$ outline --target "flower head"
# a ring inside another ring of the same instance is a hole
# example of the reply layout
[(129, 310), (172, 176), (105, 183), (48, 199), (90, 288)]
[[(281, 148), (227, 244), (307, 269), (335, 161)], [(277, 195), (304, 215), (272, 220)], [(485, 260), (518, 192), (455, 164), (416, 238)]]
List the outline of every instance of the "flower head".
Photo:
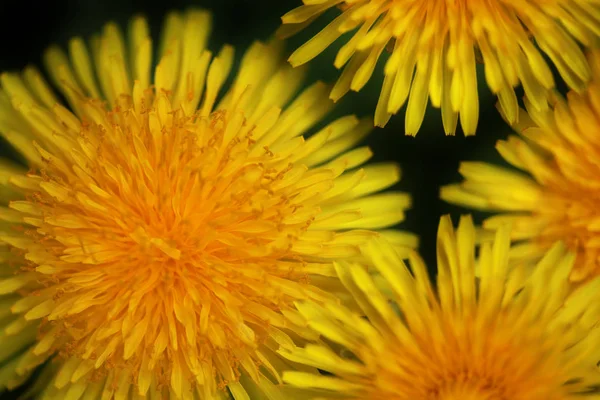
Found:
[[(372, 121), (343, 116), (304, 139), (331, 108), (326, 86), (318, 82), (295, 97), (303, 72), (284, 65), (277, 43), (255, 43), (244, 56), (232, 85), (220, 96), (234, 60), (233, 48), (226, 46), (214, 57), (206, 48), (211, 16), (202, 10), (168, 16), (156, 69), (152, 72), (151, 42), (145, 19), (133, 18), (127, 45), (116, 25), (110, 24), (91, 43), (91, 54), (79, 37), (69, 42), (69, 55), (54, 47), (46, 53), (47, 70), (69, 105), (61, 104), (36, 69), (30, 67), (22, 74), (6, 73), (0, 77), (0, 131), (23, 155), (31, 167), (29, 171), (3, 160), (1, 224), (0, 315), (0, 351), (0, 389), (14, 386), (27, 377), (33, 368), (51, 357), (56, 359), (43, 372), (38, 389), (48, 398), (124, 398), (128, 396), (211, 399), (228, 397), (224, 387), (238, 399), (260, 390), (273, 394), (283, 362), (271, 350), (292, 337), (312, 336), (308, 329), (299, 325), (293, 302), (300, 299), (330, 300), (336, 287), (332, 260), (359, 258), (358, 245), (377, 233), (363, 229), (388, 227), (402, 220), (410, 199), (401, 193), (373, 194), (399, 181), (398, 167), (386, 163), (356, 169), (372, 156), (367, 147), (352, 148), (371, 131)], [(413, 238), (395, 231), (382, 231), (399, 245), (410, 244)]]
[[(393, 289), (399, 313), (378, 289), (362, 267), (349, 263), (338, 263), (337, 268), (340, 277), (366, 315), (365, 319), (343, 307), (329, 304), (322, 306), (307, 302), (298, 305), (299, 309), (310, 325), (327, 339), (342, 346), (351, 353), (343, 357), (324, 345), (283, 348), (279, 351), (288, 359), (327, 371), (329, 376), (293, 371), (284, 373), (283, 379), (291, 385), (319, 390), (320, 398), (413, 400), (418, 399), (469, 400), (483, 399), (550, 400), (578, 399), (587, 388), (600, 381), (596, 364), (599, 356), (600, 332), (596, 327), (599, 315), (588, 307), (590, 299), (598, 299), (599, 279), (573, 293), (566, 279), (574, 259), (560, 243), (553, 247), (528, 276), (519, 268), (508, 268), (509, 232), (506, 226), (499, 230), (493, 243), (484, 243), (476, 260), (474, 248), (476, 233), (470, 217), (461, 219), (458, 229), (454, 232), (449, 216), (440, 221), (437, 243), (438, 271), (436, 290), (432, 287), (425, 266), (417, 255), (410, 256), (410, 270), (390, 247), (378, 239), (365, 250)], [(480, 280), (475, 277), (475, 262), (481, 269)]]
[(551, 69), (542, 53), (549, 58), (567, 84), (580, 91), (590, 77), (589, 67), (579, 45), (590, 46), (598, 41), (600, 34), (600, 6), (596, 0), (558, 0), (550, 2), (541, 0), (509, 0), (473, 1), (457, 0), (302, 0), (306, 3), (283, 16), (282, 35), (288, 35), (302, 29), (327, 10), (337, 5), (343, 11), (326, 28), (293, 53), (289, 60), (294, 65), (301, 65), (315, 57), (343, 34), (356, 30), (348, 41), (339, 51), (334, 63), (337, 68), (345, 67), (330, 96), (336, 101), (350, 90), (359, 91), (371, 77), (378, 60), (387, 48), (392, 53), (385, 63), (385, 76), (375, 115), (375, 125), (382, 126), (408, 101), (406, 113), (406, 134), (415, 135), (422, 124), (428, 99), (434, 107), (441, 108), (445, 134), (454, 134), (459, 114), (463, 131), (467, 136), (475, 133), (479, 115), (476, 62), (479, 58), (484, 64), (486, 81), (492, 92), (499, 97), (502, 110), (511, 121), (515, 121), (518, 113), (518, 104), (513, 88), (521, 83), (532, 104), (539, 110), (546, 108), (546, 91), (555, 85)]
[(555, 240), (563, 240), (578, 257), (571, 279), (581, 280), (600, 274), (600, 235), (599, 231), (600, 211), (600, 135), (600, 51), (593, 51), (589, 56), (594, 78), (587, 91), (581, 94), (570, 92), (565, 100), (557, 96), (550, 110), (540, 112), (526, 99), (528, 114), (522, 109), (519, 123), (515, 127), (520, 134), (498, 142), (496, 148), (506, 161), (526, 174), (506, 168), (478, 162), (466, 162), (460, 165), (460, 172), (467, 179), (460, 184), (450, 185), (442, 189), (441, 196), (447, 201), (483, 210), (504, 212), (484, 221), (484, 227), (492, 230), (509, 221), (513, 224), (513, 239), (523, 241), (513, 249), (512, 256), (521, 259), (539, 259)]

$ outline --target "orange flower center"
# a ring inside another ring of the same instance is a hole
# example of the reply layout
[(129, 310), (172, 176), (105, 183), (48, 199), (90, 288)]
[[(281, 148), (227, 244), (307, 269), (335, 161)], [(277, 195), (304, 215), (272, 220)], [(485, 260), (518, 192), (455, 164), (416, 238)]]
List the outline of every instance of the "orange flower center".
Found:
[(40, 149), (48, 167), (39, 174), (27, 175), (32, 188), (29, 201), (13, 201), (10, 207), (33, 215), (25, 221), (39, 228), (29, 233), (34, 239), (26, 255), (46, 286), (35, 297), (39, 305), (30, 311), (32, 317), (46, 314), (50, 323), (42, 331), (57, 338), (54, 344), (66, 356), (74, 355), (86, 361), (80, 366), (82, 375), (91, 369), (126, 368), (147, 387), (151, 375), (174, 380), (220, 375), (223, 384), (238, 378), (238, 365), (250, 370), (261, 362), (252, 351), (265, 337), (268, 317), (292, 302), (296, 293), (310, 292), (299, 256), (291, 250), (296, 240), (308, 227), (320, 209), (306, 202), (310, 182), (297, 186), (286, 157), (254, 142), (252, 130), (241, 113), (220, 111), (206, 118), (172, 109), (166, 96), (158, 95), (155, 108), (123, 107), (106, 113), (98, 103), (86, 102), (87, 114), (94, 116), (69, 138), (57, 137), (55, 152)]
[[(468, 322), (460, 318), (440, 326), (427, 326), (432, 332), (413, 333), (418, 344), (413, 347), (391, 345), (386, 347), (386, 356), (376, 355), (361, 356), (366, 365), (372, 364), (375, 384), (369, 383), (366, 387), (371, 386), (372, 394), (367, 397), (372, 399), (392, 398), (421, 398), (445, 400), (473, 400), (488, 399), (492, 400), (513, 399), (563, 399), (566, 393), (556, 389), (562, 382), (562, 366), (557, 364), (556, 355), (561, 353), (553, 347), (565, 345), (561, 343), (551, 343), (542, 334), (542, 330), (533, 328), (523, 331), (514, 330), (516, 318), (498, 315), (498, 323)], [(541, 359), (546, 363), (540, 366)]]

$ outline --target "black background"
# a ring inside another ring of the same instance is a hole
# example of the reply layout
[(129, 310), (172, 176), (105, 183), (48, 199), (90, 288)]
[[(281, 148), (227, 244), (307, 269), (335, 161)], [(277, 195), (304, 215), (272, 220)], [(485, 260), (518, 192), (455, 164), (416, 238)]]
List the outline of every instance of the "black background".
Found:
[[(171, 9), (183, 10), (191, 6), (203, 7), (213, 12), (213, 30), (210, 44), (211, 50), (217, 51), (225, 43), (235, 45), (237, 60), (253, 40), (267, 40), (279, 26), (281, 15), (300, 4), (302, 0), (246, 0), (150, 1), (114, 0), (26, 1), (0, 0), (0, 70), (18, 70), (30, 63), (41, 65), (41, 56), (45, 48), (53, 42), (66, 47), (69, 38), (76, 36), (88, 37), (101, 29), (104, 23), (110, 20), (118, 22), (124, 29), (129, 18), (138, 12), (146, 15), (149, 21), (153, 38), (156, 44), (165, 13)], [(376, 129), (366, 141), (375, 152), (374, 161), (393, 160), (401, 164), (403, 178), (396, 188), (412, 193), (413, 205), (402, 228), (419, 234), (421, 238), (420, 250), (431, 270), (435, 268), (435, 236), (440, 215), (450, 213), (456, 222), (459, 215), (468, 211), (439, 201), (439, 186), (460, 180), (457, 168), (460, 160), (482, 160), (496, 162), (500, 159), (494, 147), (495, 141), (506, 137), (511, 130), (502, 120), (495, 108), (496, 101), (487, 88), (479, 65), (480, 122), (476, 136), (465, 138), (459, 129), (455, 137), (446, 137), (442, 128), (440, 110), (429, 108), (423, 126), (415, 138), (404, 136), (404, 108), (382, 129)], [(369, 83), (360, 93), (350, 92), (336, 108), (335, 114), (373, 115), (382, 81), (382, 62)], [(343, 38), (312, 62), (307, 82), (318, 80), (333, 82), (339, 73), (332, 65), (336, 50), (345, 42)], [(292, 38), (288, 44), (288, 51), (292, 51), (327, 23), (337, 10), (333, 10), (318, 20), (305, 31)], [(16, 393), (10, 394), (4, 393), (0, 399), (15, 398)], [(4, 148), (2, 152), (5, 157), (11, 150)]]

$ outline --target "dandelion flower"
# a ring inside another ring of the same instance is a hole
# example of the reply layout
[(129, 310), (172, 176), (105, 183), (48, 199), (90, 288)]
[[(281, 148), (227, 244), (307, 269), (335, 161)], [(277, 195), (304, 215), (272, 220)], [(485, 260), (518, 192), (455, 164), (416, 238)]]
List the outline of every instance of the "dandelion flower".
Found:
[(406, 134), (415, 135), (422, 124), (428, 100), (435, 107), (441, 109), (443, 123), (446, 134), (454, 134), (459, 114), (464, 135), (472, 135), (476, 131), (479, 111), (476, 66), (478, 59), (484, 64), (486, 81), (491, 91), (499, 97), (501, 108), (511, 121), (516, 121), (519, 106), (513, 88), (521, 84), (536, 109), (546, 109), (546, 90), (555, 86), (551, 65), (555, 66), (567, 84), (578, 90), (582, 89), (590, 77), (589, 67), (579, 45), (592, 46), (600, 37), (600, 3), (596, 0), (558, 0), (554, 1), (528, 0), (455, 1), (437, 0), (303, 0), (304, 4), (283, 16), (282, 36), (287, 36), (302, 29), (327, 10), (337, 5), (342, 11), (327, 27), (294, 52), (289, 60), (294, 65), (301, 65), (312, 59), (345, 33), (354, 32), (335, 57), (335, 67), (344, 69), (330, 96), (336, 101), (350, 90), (360, 91), (371, 77), (378, 60), (387, 47), (392, 54), (385, 62), (385, 77), (375, 113), (375, 125), (382, 126), (408, 101), (405, 126)]
[[(372, 154), (367, 147), (352, 148), (371, 130), (372, 121), (343, 116), (304, 139), (331, 109), (326, 86), (318, 82), (295, 96), (303, 74), (287, 65), (280, 55), (281, 44), (253, 44), (245, 54), (230, 88), (223, 88), (234, 60), (233, 48), (226, 46), (214, 58), (206, 48), (211, 16), (202, 10), (167, 16), (156, 69), (151, 71), (151, 42), (144, 18), (132, 19), (127, 43), (115, 24), (108, 24), (101, 35), (92, 40), (90, 50), (79, 37), (70, 41), (68, 55), (54, 47), (46, 53), (47, 70), (69, 105), (62, 105), (36, 69), (29, 67), (23, 74), (5, 73), (0, 77), (0, 132), (30, 163), (30, 171), (3, 160), (0, 179), (2, 186), (0, 293), (0, 388), (13, 387), (27, 378), (35, 367), (50, 359), (33, 389), (44, 399), (189, 399), (254, 398), (261, 392), (276, 400), (279, 372), (284, 364), (275, 352), (279, 342), (314, 335), (298, 323), (294, 300), (328, 301), (334, 296), (325, 289), (336, 287), (332, 259), (359, 259), (358, 246), (376, 233), (364, 229), (382, 229), (400, 222), (410, 199), (400, 192), (375, 193), (399, 181), (398, 167), (385, 163), (358, 169)], [(391, 237), (398, 246), (411, 244), (413, 237), (385, 229), (380, 235)]]
[(502, 213), (484, 220), (483, 227), (492, 230), (509, 221), (514, 225), (513, 239), (522, 242), (512, 250), (512, 257), (524, 260), (539, 259), (555, 240), (563, 240), (578, 257), (571, 278), (577, 281), (600, 275), (600, 168), (598, 163), (600, 154), (600, 51), (593, 51), (589, 56), (594, 78), (587, 91), (581, 94), (570, 92), (565, 100), (557, 96), (550, 110), (540, 112), (526, 99), (527, 112), (521, 109), (520, 122), (515, 127), (521, 136), (511, 136), (507, 141), (499, 141), (496, 148), (506, 161), (523, 172), (479, 162), (466, 162), (461, 164), (460, 171), (465, 178), (464, 182), (447, 186), (441, 190), (441, 197), (449, 202), (487, 211), (498, 211)]
[[(346, 348), (350, 352), (344, 358), (325, 345), (283, 348), (279, 352), (289, 359), (327, 371), (331, 375), (319, 375), (298, 371), (285, 372), (282, 380), (297, 387), (317, 390), (320, 398), (413, 400), (420, 399), (466, 400), (485, 399), (538, 400), (579, 399), (581, 393), (600, 381), (596, 364), (599, 358), (600, 332), (596, 327), (599, 318), (597, 310), (589, 311), (590, 299), (599, 299), (600, 279), (575, 292), (569, 287), (567, 276), (575, 258), (560, 244), (554, 246), (528, 276), (520, 268), (508, 269), (509, 233), (507, 227), (499, 230), (493, 242), (481, 246), (479, 257), (475, 258), (475, 230), (470, 217), (463, 217), (455, 232), (448, 216), (440, 220), (437, 243), (438, 270), (437, 289), (432, 288), (425, 265), (414, 253), (410, 257), (410, 270), (385, 241), (375, 240), (365, 251), (393, 289), (400, 312), (400, 316), (361, 266), (344, 262), (335, 265), (339, 275), (362, 309), (368, 320), (342, 306), (331, 304), (322, 306), (309, 302), (301, 302), (298, 307), (306, 321), (325, 338)], [(480, 264), (481, 276), (477, 282), (474, 272), (475, 262)]]

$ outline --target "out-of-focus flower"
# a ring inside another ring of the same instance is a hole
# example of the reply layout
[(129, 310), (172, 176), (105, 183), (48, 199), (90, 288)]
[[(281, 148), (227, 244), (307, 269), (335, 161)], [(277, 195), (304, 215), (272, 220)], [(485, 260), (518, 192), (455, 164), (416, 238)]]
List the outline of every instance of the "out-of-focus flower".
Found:
[(600, 51), (590, 52), (589, 60), (593, 70), (593, 80), (587, 91), (581, 94), (570, 92), (565, 100), (555, 95), (551, 109), (539, 112), (526, 98), (527, 112), (522, 110), (516, 130), (521, 134), (499, 142), (496, 147), (506, 161), (526, 174), (511, 169), (478, 162), (461, 163), (460, 170), (466, 181), (442, 188), (441, 197), (450, 202), (482, 210), (503, 212), (484, 221), (483, 227), (492, 230), (505, 223), (513, 223), (512, 238), (522, 242), (511, 251), (512, 257), (527, 260), (539, 259), (556, 240), (563, 240), (577, 256), (577, 261), (571, 279), (581, 280), (600, 275)]
[(9, 161), (2, 161), (0, 183), (2, 188), (0, 294), (0, 389), (13, 387), (26, 379), (34, 368), (50, 358), (31, 390), (43, 399), (226, 398), (246, 399), (261, 394), (276, 398), (280, 370), (286, 365), (273, 350), (294, 338), (315, 336), (308, 328), (299, 325), (294, 300), (335, 301), (336, 281), (332, 260), (360, 259), (358, 245), (374, 235), (390, 236), (399, 245), (414, 245), (414, 237), (395, 231), (370, 232), (362, 229), (390, 227), (402, 220), (410, 199), (403, 192), (375, 193), (399, 181), (399, 169), (390, 163), (357, 168), (372, 156), (368, 147), (353, 148), (370, 132), (373, 122), (346, 115), (315, 132), (311, 130), (331, 110), (327, 87), (319, 82), (295, 95), (302, 82), (302, 71), (287, 66), (280, 56), (280, 45), (255, 43), (244, 56), (232, 85), (220, 96), (234, 60), (233, 48), (225, 46), (215, 58), (206, 48), (211, 18), (204, 10), (167, 16), (157, 67), (152, 70), (152, 47), (145, 19), (133, 18), (127, 42), (112, 23), (88, 47), (79, 37), (70, 41), (68, 55), (56, 47), (46, 53), (47, 70), (69, 106), (62, 104), (35, 68), (27, 68), (23, 74), (5, 73), (0, 77), (0, 132), (29, 162), (30, 172)]
[[(432, 287), (424, 263), (414, 253), (410, 258), (410, 269), (400, 260), (392, 247), (380, 240), (374, 241), (365, 251), (393, 289), (396, 303), (392, 303), (380, 292), (362, 266), (343, 262), (336, 265), (339, 276), (365, 313), (366, 319), (342, 306), (333, 304), (319, 305), (313, 302), (302, 302), (297, 306), (308, 324), (325, 338), (350, 351), (343, 357), (326, 345), (308, 345), (304, 347), (283, 347), (279, 352), (290, 360), (327, 371), (329, 375), (296, 371), (284, 372), (283, 381), (310, 391), (319, 399), (392, 399), (403, 400), (426, 399), (463, 400), (487, 399), (548, 400), (579, 399), (584, 392), (600, 382), (600, 374), (596, 366), (600, 355), (600, 332), (597, 328), (599, 316), (597, 307), (589, 307), (590, 302), (597, 305), (599, 298), (600, 278), (573, 292), (567, 278), (574, 260), (564, 245), (556, 244), (530, 274), (519, 268), (508, 268), (509, 231), (506, 226), (498, 231), (494, 241), (484, 243), (475, 258), (475, 230), (470, 218), (463, 218), (455, 232), (448, 216), (440, 221), (437, 243), (438, 271), (436, 288)], [(480, 278), (475, 277), (476, 262), (481, 270)]]
[(518, 114), (518, 104), (513, 88), (522, 85), (533, 106), (540, 110), (547, 108), (546, 92), (555, 85), (551, 67), (555, 66), (566, 83), (576, 90), (581, 90), (590, 79), (590, 70), (580, 46), (593, 46), (600, 39), (600, 3), (596, 0), (489, 0), (456, 1), (438, 0), (303, 0), (304, 4), (283, 16), (282, 36), (287, 36), (301, 30), (326, 11), (336, 6), (341, 9), (340, 15), (318, 34), (293, 53), (289, 60), (294, 65), (301, 65), (311, 60), (345, 33), (355, 31), (337, 54), (335, 66), (344, 69), (330, 96), (336, 101), (350, 90), (360, 91), (371, 77), (378, 61), (387, 48), (392, 53), (385, 63), (385, 76), (375, 115), (375, 124), (382, 127), (408, 100), (405, 129), (407, 134), (415, 135), (421, 126), (429, 98), (434, 107), (440, 108), (446, 134), (454, 134), (459, 114), (463, 132), (467, 135), (475, 134), (479, 111), (476, 66), (477, 59), (484, 63), (486, 81), (492, 92), (498, 96), (502, 110), (510, 122), (515, 122)]

